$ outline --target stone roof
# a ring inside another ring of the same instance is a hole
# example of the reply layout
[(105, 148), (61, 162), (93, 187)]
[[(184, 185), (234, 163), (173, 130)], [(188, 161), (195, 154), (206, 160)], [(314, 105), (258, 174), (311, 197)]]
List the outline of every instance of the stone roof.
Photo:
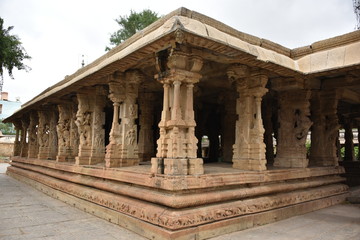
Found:
[(116, 71), (124, 71), (132, 67), (146, 56), (170, 47), (177, 37), (175, 33), (180, 30), (185, 34), (186, 41), (194, 45), (217, 52), (241, 62), (273, 71), (280, 75), (287, 76), (296, 76), (307, 75), (360, 65), (360, 30), (325, 40), (319, 41), (307, 46), (293, 49), (289, 49), (271, 41), (253, 36), (234, 29), (218, 21), (196, 12), (183, 8), (179, 8), (134, 35), (93, 62), (56, 84), (48, 88), (28, 102), (23, 105), (21, 111), (25, 110), (35, 103), (46, 102), (51, 96), (58, 97), (81, 85), (90, 85), (96, 80), (103, 79), (106, 83), (106, 77)]

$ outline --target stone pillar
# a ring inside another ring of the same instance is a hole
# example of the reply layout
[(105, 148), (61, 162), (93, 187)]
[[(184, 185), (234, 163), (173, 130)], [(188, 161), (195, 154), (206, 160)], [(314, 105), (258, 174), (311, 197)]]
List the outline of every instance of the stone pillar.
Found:
[(79, 144), (80, 140), (78, 127), (76, 124), (77, 115), (76, 117), (77, 111), (77, 104), (72, 103), (71, 109), (70, 124), (70, 147), (69, 147), (71, 151), (71, 158), (68, 159), (74, 161), (75, 161), (76, 156), (78, 156), (79, 150)]
[(254, 170), (259, 171), (266, 170), (265, 145), (263, 140), (264, 130), (261, 114), (261, 104), (262, 98), (268, 90), (265, 87), (268, 80), (267, 76), (262, 74), (250, 74), (250, 70), (247, 66), (241, 65), (236, 65), (229, 68), (227, 73), (229, 78), (236, 82), (236, 88), (239, 95), (236, 104), (236, 111), (238, 115), (238, 120), (236, 121), (235, 138), (235, 143), (233, 146), (233, 167), (244, 170)]
[(90, 164), (95, 164), (99, 163), (104, 162), (105, 156), (105, 128), (104, 130), (105, 122), (105, 114), (104, 110), (106, 101), (106, 94), (104, 87), (100, 86), (96, 86), (96, 93), (94, 97), (93, 115), (92, 124), (92, 144), (90, 158)]
[(21, 133), (20, 135), (21, 131), (22, 125), (20, 120), (16, 121), (13, 122), (13, 123), (15, 127), (16, 135), (15, 139), (14, 144), (13, 156), (20, 156), (21, 154), (21, 143), (20, 139)]
[(158, 68), (159, 74), (155, 75), (156, 79), (163, 84), (164, 89), (163, 104), (163, 109), (160, 124), (159, 122), (160, 136), (157, 142), (157, 151), (156, 158), (152, 158), (152, 167), (151, 171), (154, 173), (163, 173), (169, 175), (187, 175), (204, 174), (203, 159), (197, 157), (197, 145), (198, 141), (195, 135), (195, 129), (196, 123), (194, 118), (193, 101), (193, 92), (194, 84), (198, 82), (202, 76), (198, 73), (202, 67), (202, 58), (182, 52), (173, 50), (167, 58), (165, 65), (161, 64), (161, 60), (158, 58)]
[(338, 102), (338, 93), (334, 90), (330, 91), (313, 91), (311, 102), (312, 115), (312, 119), (313, 123), (311, 137), (310, 165), (315, 166), (338, 166), (338, 159), (336, 153), (336, 140), (340, 126), (338, 122), (337, 110)]
[(224, 100), (225, 113), (222, 120), (222, 136), (221, 141), (223, 152), (223, 161), (226, 162), (232, 162), (233, 152), (232, 146), (234, 145), (235, 141), (235, 131), (234, 131), (237, 119), (236, 108), (236, 96), (232, 96), (231, 92), (227, 94), (224, 98), (225, 102)]
[(27, 140), (28, 134), (29, 120), (27, 115), (24, 119), (24, 116), (21, 121), (22, 125), (22, 128), (21, 133), (22, 131), (20, 142), (21, 140), (21, 152), (20, 156), (23, 157), (27, 157), (28, 155), (28, 144)]
[(38, 158), (41, 159), (56, 159), (57, 151), (57, 134), (56, 130), (57, 120), (57, 114), (55, 110), (55, 108), (48, 108), (50, 109), (42, 110), (38, 111), (39, 122), (38, 131), (38, 137), (39, 149)]
[(58, 162), (62, 162), (69, 161), (72, 157), (71, 153), (72, 151), (70, 143), (71, 139), (70, 129), (71, 127), (71, 105), (68, 103), (58, 104), (59, 116), (59, 118), (57, 126), (58, 144), (58, 153), (56, 159)]
[(140, 161), (150, 161), (154, 154), (153, 134), (154, 114), (154, 105), (155, 97), (153, 93), (140, 93), (139, 98), (140, 115), (139, 122), (140, 127), (139, 136), (139, 142), (138, 147), (139, 157)]
[(78, 128), (79, 142), (79, 146), (78, 155), (75, 159), (75, 165), (90, 165), (90, 158), (92, 146), (92, 131), (93, 113), (94, 99), (95, 101), (94, 95), (94, 91), (86, 91), (86, 90), (82, 92), (77, 94), (78, 105), (78, 109), (76, 115), (76, 119), (75, 123)]
[(308, 90), (290, 90), (286, 91), (280, 91), (278, 94), (279, 106), (278, 119), (279, 125), (278, 134), (277, 151), (274, 166), (279, 167), (293, 167), (306, 168), (308, 164), (306, 144), (307, 136), (312, 123), (310, 120), (310, 102), (311, 92)]
[(58, 120), (58, 114), (55, 108), (51, 108), (50, 114), (49, 129), (49, 155), (48, 159), (56, 160), (56, 158), (58, 150), (58, 141), (57, 132), (56, 128)]
[(346, 161), (351, 162), (355, 160), (355, 156), (353, 138), (352, 124), (351, 120), (347, 119), (344, 120), (345, 139), (345, 156), (344, 161)]
[(137, 101), (139, 84), (143, 77), (139, 71), (134, 70), (125, 73), (125, 75), (119, 74), (109, 83), (110, 91), (109, 98), (113, 101), (114, 109), (113, 125), (110, 134), (110, 142), (106, 149), (106, 167), (120, 167), (137, 165), (139, 161), (138, 151), (137, 128), (135, 121), (138, 117), (138, 106), (136, 102)]
[(121, 149), (121, 143), (122, 135), (121, 137), (120, 118), (120, 106), (125, 98), (125, 89), (126, 91), (125, 83), (124, 74), (117, 73), (109, 83), (109, 90), (110, 94), (108, 96), (113, 103), (114, 110), (113, 111), (113, 118), (112, 127), (109, 136), (109, 143), (106, 147), (106, 152), (105, 159), (106, 167), (116, 167), (121, 166), (120, 160), (121, 158), (120, 147)]
[(38, 116), (37, 112), (34, 111), (30, 113), (29, 135), (29, 143), (28, 154), (28, 158), (37, 158), (39, 149), (37, 133), (38, 129), (38, 125), (39, 119), (38, 121)]

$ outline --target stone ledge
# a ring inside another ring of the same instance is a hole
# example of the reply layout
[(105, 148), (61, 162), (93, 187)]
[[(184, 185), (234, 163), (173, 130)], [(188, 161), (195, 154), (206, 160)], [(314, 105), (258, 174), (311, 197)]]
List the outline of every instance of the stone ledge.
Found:
[(293, 216), (303, 214), (340, 203), (344, 201), (347, 195), (346, 193), (297, 204), (268, 211), (233, 218), (224, 220), (186, 229), (174, 231), (170, 231), (113, 210), (84, 200), (54, 189), (43, 184), (9, 171), (7, 174), (20, 181), (24, 182), (48, 195), (58, 199), (64, 202), (108, 221), (119, 225), (150, 239), (205, 239), (236, 231), (238, 231), (288, 218)]
[(215, 173), (208, 173), (206, 164), (204, 167), (205, 174), (198, 176), (168, 176), (161, 174), (150, 174), (150, 166), (142, 166), (118, 168), (107, 168), (93, 165), (77, 166), (67, 163), (59, 163), (54, 161), (33, 159), (29, 159), (18, 157), (12, 157), (12, 162), (16, 162), (45, 167), (62, 171), (107, 179), (117, 181), (165, 190), (175, 191), (200, 189), (217, 187), (236, 186), (243, 184), (261, 184), (266, 182), (292, 180), (313, 177), (344, 174), (345, 172), (343, 167), (321, 167), (300, 169), (290, 168), (267, 170), (262, 172), (237, 170), (230, 167), (226, 168), (222, 172), (218, 171)]
[(282, 182), (274, 182), (256, 186), (252, 186), (240, 185), (233, 188), (220, 188), (210, 191), (206, 189), (202, 189), (192, 192), (176, 191), (176, 192), (160, 190), (155, 190), (135, 185), (131, 185), (121, 182), (108, 180), (106, 181), (102, 178), (87, 176), (36, 166), (13, 162), (12, 166), (59, 179), (73, 183), (102, 190), (129, 197), (151, 202), (173, 208), (179, 208), (192, 207), (212, 203), (243, 199), (251, 197), (255, 197), (278, 193), (294, 191), (344, 182), (346, 179), (339, 176), (333, 176), (317, 177), (305, 180), (297, 180)]
[(271, 194), (263, 196), (251, 198), (247, 198), (243, 200), (229, 201), (189, 208), (179, 209), (168, 208), (151, 202), (144, 201), (113, 193), (72, 183), (54, 178), (30, 171), (24, 170), (14, 167), (10, 167), (7, 172), (11, 174), (14, 173), (36, 181), (58, 190), (72, 195), (76, 197), (111, 209), (172, 231), (194, 227), (204, 224), (223, 220), (235, 217), (262, 212), (328, 197), (347, 193), (348, 187), (342, 184), (333, 184), (325, 186), (293, 191), (285, 193)]

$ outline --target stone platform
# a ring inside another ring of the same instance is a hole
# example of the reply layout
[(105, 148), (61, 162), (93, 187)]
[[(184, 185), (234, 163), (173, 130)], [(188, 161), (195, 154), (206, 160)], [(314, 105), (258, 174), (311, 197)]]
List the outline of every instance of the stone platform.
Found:
[(14, 178), (26, 182), (45, 193), (107, 220), (123, 226), (148, 238), (165, 239), (203, 239), (256, 226), (312, 211), (342, 202), (347, 197), (348, 187), (341, 183), (345, 180), (338, 175), (344, 172), (343, 167), (322, 167), (299, 169), (274, 169), (260, 172), (237, 170), (226, 164), (217, 164), (205, 165), (205, 174), (196, 176), (168, 176), (161, 174), (151, 174), (149, 165), (108, 169), (100, 165), (94, 166), (78, 166), (71, 164), (45, 160), (18, 158), (14, 157), (7, 173)]

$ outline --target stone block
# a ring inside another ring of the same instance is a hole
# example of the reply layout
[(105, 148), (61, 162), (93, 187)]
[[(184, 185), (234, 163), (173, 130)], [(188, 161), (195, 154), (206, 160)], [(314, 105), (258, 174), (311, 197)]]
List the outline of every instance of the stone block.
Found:
[(151, 158), (151, 173), (156, 174), (163, 174), (164, 172), (164, 159), (162, 158)]
[(193, 159), (189, 159), (188, 174), (191, 175), (197, 175), (204, 174), (203, 159), (201, 158), (197, 158)]
[(165, 158), (164, 161), (164, 174), (171, 175), (187, 175), (188, 173), (188, 159), (181, 159), (169, 158)]

